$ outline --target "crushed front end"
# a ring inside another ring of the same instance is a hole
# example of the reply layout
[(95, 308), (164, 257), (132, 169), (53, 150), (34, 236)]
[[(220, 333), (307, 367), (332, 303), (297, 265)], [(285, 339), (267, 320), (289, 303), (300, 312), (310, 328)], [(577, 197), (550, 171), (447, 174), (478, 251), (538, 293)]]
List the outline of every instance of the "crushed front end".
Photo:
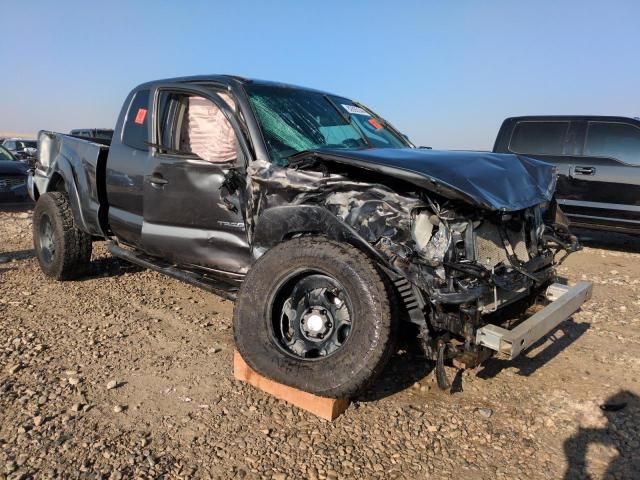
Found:
[(570, 234), (554, 201), (511, 212), (488, 211), (467, 204), (439, 199), (423, 193), (421, 201), (410, 201), (399, 194), (369, 191), (347, 195), (331, 194), (326, 199), (326, 206), (364, 236), (387, 258), (392, 270), (388, 273), (398, 282), (410, 319), (420, 326), (420, 335), (428, 358), (438, 361), (454, 359), (468, 367), (475, 366), (492, 354), (491, 349), (477, 341), (479, 330), (490, 324), (503, 325), (522, 320), (529, 308), (545, 302), (546, 291), (556, 280), (555, 268), (568, 254), (580, 248), (576, 238)]
[[(565, 224), (559, 222), (562, 216), (553, 202), (513, 212), (488, 212), (476, 209), (461, 211), (435, 208), (424, 210), (416, 214), (411, 231), (418, 247), (408, 267), (416, 284), (426, 313), (426, 320), (421, 336), (428, 356), (440, 363), (446, 359), (455, 359), (461, 366), (472, 367), (479, 364), (498, 349), (482, 341), (483, 328), (489, 325), (514, 325), (525, 320), (530, 308), (548, 304), (547, 291), (556, 281), (555, 268), (568, 254), (580, 248), (575, 237), (570, 234)], [(547, 321), (549, 328), (537, 337), (544, 336), (554, 325)], [(444, 387), (447, 383), (439, 374), (439, 383)]]
[[(476, 366), (497, 351), (504, 353), (510, 339), (526, 340), (510, 351), (516, 354), (575, 312), (590, 294), (590, 285), (570, 294), (556, 284), (555, 268), (570, 253), (580, 248), (576, 238), (570, 234), (565, 220), (553, 197), (555, 174), (550, 166), (526, 158), (488, 154), (468, 154), (434, 153), (428, 156), (416, 151), (364, 151), (341, 155), (326, 152), (305, 152), (284, 168), (263, 165), (251, 170), (248, 192), (250, 210), (258, 213), (278, 205), (315, 205), (328, 210), (372, 247), (382, 261), (381, 266), (395, 284), (409, 321), (417, 326), (427, 358), (436, 361), (439, 385), (445, 388), (444, 362), (450, 360), (464, 367)], [(562, 296), (562, 307), (537, 314), (526, 321), (531, 308), (549, 303), (549, 288)], [(504, 333), (523, 320), (526, 325), (511, 336)], [(498, 168), (503, 177), (498, 183), (490, 175)], [(466, 171), (456, 168), (455, 162), (465, 161)]]

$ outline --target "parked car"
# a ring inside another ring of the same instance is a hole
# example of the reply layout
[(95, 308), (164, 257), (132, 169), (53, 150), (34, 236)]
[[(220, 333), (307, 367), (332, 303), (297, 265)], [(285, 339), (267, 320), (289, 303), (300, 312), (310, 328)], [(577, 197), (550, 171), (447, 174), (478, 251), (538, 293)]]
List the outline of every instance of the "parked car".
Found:
[(0, 200), (25, 200), (28, 196), (27, 186), (28, 170), (28, 166), (19, 160), (8, 150), (0, 145)]
[(605, 116), (527, 116), (510, 118), (504, 121), (495, 143), (494, 152), (523, 154), (551, 163), (558, 168), (559, 175), (556, 193), (558, 201), (573, 226), (640, 234), (640, 120), (636, 118)]
[(113, 134), (113, 129), (92, 129), (77, 129), (71, 130), (70, 135), (78, 136), (95, 139), (101, 139), (111, 141)]
[(37, 141), (33, 140), (17, 138), (11, 138), (3, 140), (2, 144), (3, 147), (12, 152), (15, 157), (27, 163), (31, 166), (33, 166), (37, 159)]
[[(445, 389), (444, 361), (452, 360), (468, 366), (479, 364), (496, 350), (512, 359), (568, 317), (590, 296), (591, 286), (586, 281), (570, 288), (555, 282), (555, 265), (562, 255), (578, 248), (576, 240), (559, 221), (553, 198), (555, 179), (553, 166), (523, 156), (417, 149), (389, 123), (367, 107), (346, 97), (299, 87), (230, 76), (200, 76), (150, 82), (136, 87), (124, 102), (110, 147), (73, 136), (43, 131), (39, 134), (40, 161), (29, 186), (36, 203), (33, 220), (34, 247), (42, 271), (60, 281), (80, 276), (89, 263), (93, 239), (106, 239), (111, 254), (235, 300), (234, 335), (238, 350), (251, 367), (276, 381), (324, 396), (354, 396), (384, 368), (399, 329), (418, 334), (429, 359), (436, 360), (439, 384)], [(536, 302), (551, 303), (511, 331), (502, 325)]]

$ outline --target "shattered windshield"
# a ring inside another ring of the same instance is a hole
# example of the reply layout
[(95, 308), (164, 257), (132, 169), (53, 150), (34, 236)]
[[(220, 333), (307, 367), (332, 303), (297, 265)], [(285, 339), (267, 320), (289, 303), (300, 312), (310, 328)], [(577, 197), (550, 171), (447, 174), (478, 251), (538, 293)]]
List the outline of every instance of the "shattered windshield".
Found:
[(385, 125), (384, 121), (348, 99), (300, 89), (259, 85), (246, 85), (252, 106), (261, 125), (263, 134), (272, 162), (278, 165), (286, 165), (288, 157), (303, 151), (322, 148), (355, 149), (376, 147), (385, 148), (402, 148), (410, 146), (403, 138), (395, 133)]

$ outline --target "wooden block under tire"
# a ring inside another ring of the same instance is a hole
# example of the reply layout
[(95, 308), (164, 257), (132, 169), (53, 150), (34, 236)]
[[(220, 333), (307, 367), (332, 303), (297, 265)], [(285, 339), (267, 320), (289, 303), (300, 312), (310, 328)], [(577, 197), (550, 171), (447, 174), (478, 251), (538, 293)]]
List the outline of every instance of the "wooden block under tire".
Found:
[(348, 399), (336, 399), (319, 396), (284, 385), (269, 379), (256, 372), (248, 365), (236, 350), (234, 353), (234, 375), (236, 379), (247, 383), (258, 389), (270, 394), (279, 399), (294, 405), (326, 420), (332, 421), (342, 414), (348, 407), (350, 403)]

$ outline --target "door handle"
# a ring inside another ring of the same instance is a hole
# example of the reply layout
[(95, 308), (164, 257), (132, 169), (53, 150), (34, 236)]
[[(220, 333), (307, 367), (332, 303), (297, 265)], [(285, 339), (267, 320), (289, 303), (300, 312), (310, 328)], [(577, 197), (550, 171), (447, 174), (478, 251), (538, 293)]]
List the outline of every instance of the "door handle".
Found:
[(168, 180), (164, 179), (161, 175), (157, 174), (154, 174), (150, 179), (150, 183), (155, 186), (163, 186), (169, 183)]
[(580, 175), (594, 175), (596, 171), (595, 167), (576, 166), (574, 169), (575, 174)]

